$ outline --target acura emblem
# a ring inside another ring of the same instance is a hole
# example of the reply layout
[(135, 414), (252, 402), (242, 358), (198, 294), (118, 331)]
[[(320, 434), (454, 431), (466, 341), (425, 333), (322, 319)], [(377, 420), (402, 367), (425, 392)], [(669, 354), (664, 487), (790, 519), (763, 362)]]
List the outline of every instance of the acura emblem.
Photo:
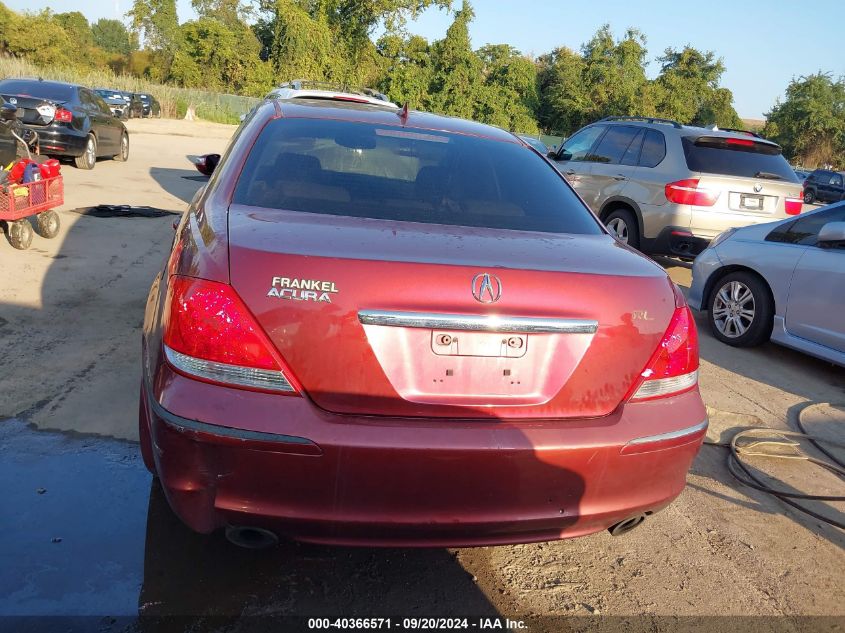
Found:
[(13, 105), (16, 105), (17, 103), (17, 99), (13, 97), (9, 98), (9, 103)]
[(500, 299), (502, 291), (502, 287), (501, 282), (497, 276), (486, 273), (481, 273), (473, 277), (471, 286), (473, 297), (478, 301), (482, 303), (494, 303)]
[(756, 193), (757, 193), (761, 192), (763, 187), (762, 186), (761, 184), (755, 184), (753, 188), (755, 192)]

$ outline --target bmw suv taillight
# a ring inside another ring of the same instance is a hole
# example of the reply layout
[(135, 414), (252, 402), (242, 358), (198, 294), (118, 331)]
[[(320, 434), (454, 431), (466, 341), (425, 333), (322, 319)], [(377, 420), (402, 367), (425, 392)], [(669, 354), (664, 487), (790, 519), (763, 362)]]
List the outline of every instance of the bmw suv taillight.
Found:
[(630, 401), (639, 401), (674, 395), (693, 389), (698, 383), (699, 354), (697, 332), (693, 316), (680, 290), (672, 283), (675, 296), (675, 311), (660, 344), (631, 390)]
[(685, 179), (669, 183), (665, 185), (665, 195), (668, 201), (678, 204), (682, 204), (696, 206), (712, 206), (716, 203), (720, 192), (701, 187), (699, 179)]
[(297, 395), (299, 388), (285, 364), (246, 306), (231, 286), (218, 282), (175, 275), (170, 278), (164, 313), (164, 351), (168, 363), (180, 372), (203, 380), (230, 385)]

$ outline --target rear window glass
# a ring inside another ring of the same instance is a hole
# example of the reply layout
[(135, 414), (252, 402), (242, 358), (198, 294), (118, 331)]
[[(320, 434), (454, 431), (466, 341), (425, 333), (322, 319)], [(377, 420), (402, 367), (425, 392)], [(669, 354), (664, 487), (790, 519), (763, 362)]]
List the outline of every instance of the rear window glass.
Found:
[(48, 82), (13, 80), (0, 81), (0, 93), (10, 95), (29, 96), (35, 98), (62, 101), (68, 101), (72, 100), (74, 88), (71, 86), (59, 85)]
[(792, 182), (799, 182), (798, 178), (780, 152), (779, 148), (767, 145), (753, 143), (750, 139), (738, 139), (738, 142), (747, 142), (751, 145), (740, 144), (732, 145), (727, 143), (725, 138), (715, 137), (694, 139), (687, 137), (682, 140), (687, 164), (690, 170), (696, 172), (753, 178), (767, 178)]
[(237, 204), (324, 214), (427, 223), (562, 233), (601, 234), (598, 224), (552, 166), (535, 153), (522, 145), (436, 131), (332, 120), (278, 119), (267, 124), (246, 160), (232, 199)]
[(657, 166), (664, 158), (666, 154), (666, 148), (664, 135), (660, 132), (655, 130), (648, 130), (643, 143), (639, 164), (649, 168)]

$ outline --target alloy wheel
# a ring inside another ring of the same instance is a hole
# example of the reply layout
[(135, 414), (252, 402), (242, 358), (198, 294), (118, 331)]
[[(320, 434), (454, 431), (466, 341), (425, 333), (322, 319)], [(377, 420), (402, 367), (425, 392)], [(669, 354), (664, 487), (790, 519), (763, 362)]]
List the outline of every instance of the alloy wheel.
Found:
[(93, 165), (96, 161), (96, 153), (95, 142), (93, 138), (89, 137), (86, 146), (85, 152), (86, 156), (86, 160), (89, 165)]
[(606, 224), (606, 228), (621, 242), (627, 244), (629, 237), (629, 231), (626, 222), (621, 217), (615, 217)]
[(742, 282), (734, 280), (725, 284), (718, 290), (713, 303), (713, 321), (719, 332), (728, 338), (738, 338), (747, 332), (754, 320), (755, 314), (755, 300), (752, 291)]

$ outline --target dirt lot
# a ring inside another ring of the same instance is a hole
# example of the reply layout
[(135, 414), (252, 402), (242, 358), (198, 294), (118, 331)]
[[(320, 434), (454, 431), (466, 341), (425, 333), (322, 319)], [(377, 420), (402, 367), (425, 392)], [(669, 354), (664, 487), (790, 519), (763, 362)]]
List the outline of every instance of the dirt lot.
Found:
[[(137, 459), (135, 446), (107, 438), (136, 440), (140, 326), (148, 286), (170, 247), (173, 222), (202, 183), (185, 156), (223, 150), (233, 127), (170, 121), (131, 121), (131, 157), (127, 164), (104, 160), (90, 173), (65, 166), (66, 196), (60, 236), (50, 241), (36, 236), (31, 250), (19, 253), (0, 240), (0, 350), (0, 482), (7, 476), (22, 490), (11, 539), (0, 545), (0, 559), (10, 563), (0, 582), (0, 614), (82, 613), (128, 615), (140, 612), (240, 615), (244, 613), (377, 615), (413, 611), (422, 616), (465, 612), (513, 615), (831, 615), (845, 618), (845, 537), (842, 532), (794, 511), (769, 496), (738, 485), (726, 469), (724, 448), (703, 447), (679, 500), (637, 530), (617, 539), (605, 533), (567, 542), (445, 551), (350, 550), (289, 545), (259, 559), (231, 548), (220, 538), (189, 535), (168, 513)], [(754, 350), (736, 350), (713, 340), (701, 320), (701, 392), (712, 411), (714, 439), (729, 428), (757, 424), (786, 429), (807, 403), (845, 403), (845, 370), (770, 344)], [(778, 463), (771, 472), (780, 480), (805, 491), (842, 486), (804, 464)], [(63, 497), (53, 509), (62, 522), (46, 529), (34, 490), (47, 474), (52, 472)], [(144, 206), (167, 212), (154, 218), (144, 208), (134, 217), (95, 217), (74, 211), (100, 204)], [(678, 284), (689, 286), (689, 268), (669, 260), (662, 261)], [(833, 409), (825, 423), (843, 438), (845, 409)], [(47, 429), (103, 436), (33, 432), (12, 418)], [(23, 579), (14, 592), (3, 584), (16, 569)], [(842, 521), (842, 505), (816, 506)], [(232, 584), (221, 584), (218, 575), (232, 577)], [(101, 537), (109, 547), (93, 547)], [(107, 517), (93, 526), (91, 516)]]

